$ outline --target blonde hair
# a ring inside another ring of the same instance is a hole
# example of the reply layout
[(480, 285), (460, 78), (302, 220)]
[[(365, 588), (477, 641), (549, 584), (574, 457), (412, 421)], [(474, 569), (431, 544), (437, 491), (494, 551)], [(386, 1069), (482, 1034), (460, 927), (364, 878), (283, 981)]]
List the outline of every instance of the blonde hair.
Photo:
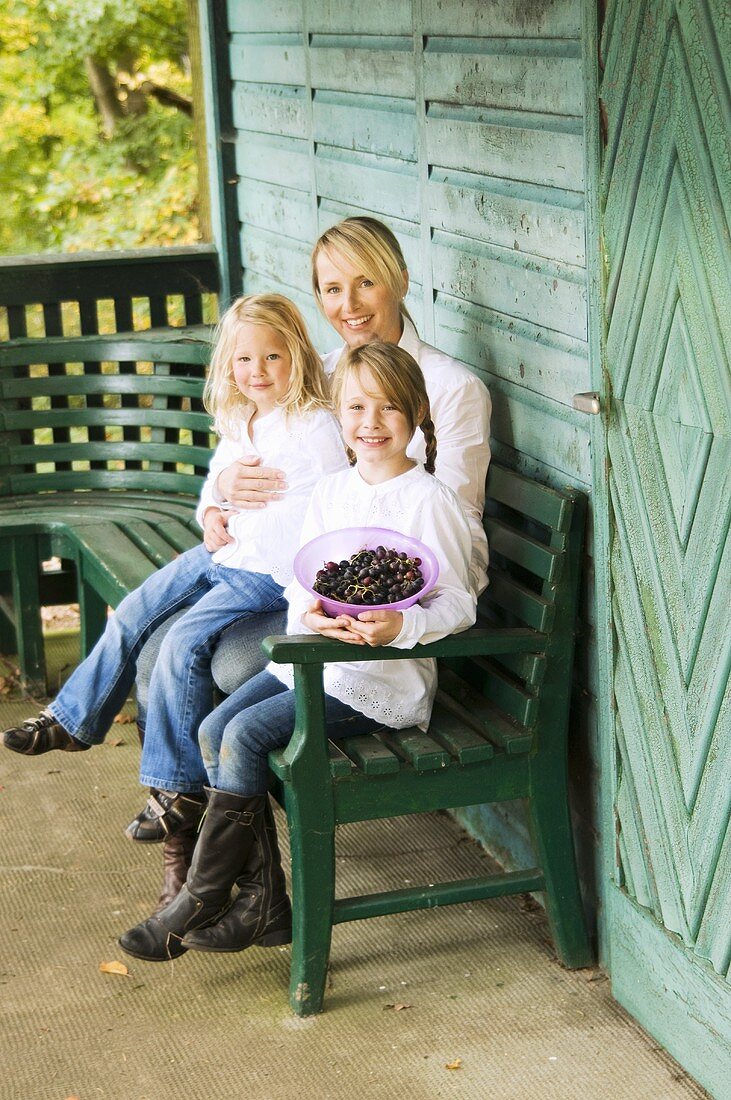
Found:
[(340, 255), (363, 274), (378, 284), (386, 287), (398, 303), (400, 313), (414, 323), (404, 303), (404, 281), (407, 274), (407, 266), (400, 246), (394, 234), (386, 225), (374, 218), (363, 216), (347, 218), (331, 227), (321, 235), (314, 246), (311, 258), (313, 292), (320, 310), (324, 313), (322, 298), (317, 272), (317, 260), (322, 252), (335, 263), (334, 253)]
[(204, 389), (204, 405), (214, 419), (214, 429), (220, 434), (234, 437), (238, 434), (243, 410), (252, 403), (235, 385), (233, 370), (233, 355), (238, 334), (242, 325), (248, 323), (271, 327), (283, 338), (291, 359), (291, 373), (288, 389), (279, 403), (286, 412), (303, 412), (319, 408), (330, 408), (327, 383), (321, 360), (310, 339), (303, 319), (298, 309), (289, 299), (277, 294), (259, 294), (240, 297), (224, 313), (214, 333), (214, 348)]
[[(421, 368), (413, 357), (400, 346), (378, 341), (358, 347), (346, 349), (340, 357), (332, 378), (332, 398), (337, 412), (340, 406), (346, 381), (352, 374), (361, 378), (363, 369), (369, 371), (379, 389), (391, 404), (405, 416), (412, 434), (420, 427), (424, 435), (426, 446), (425, 470), (434, 474), (437, 450), (435, 434), (425, 382)], [(348, 449), (351, 465), (355, 463), (355, 455)]]

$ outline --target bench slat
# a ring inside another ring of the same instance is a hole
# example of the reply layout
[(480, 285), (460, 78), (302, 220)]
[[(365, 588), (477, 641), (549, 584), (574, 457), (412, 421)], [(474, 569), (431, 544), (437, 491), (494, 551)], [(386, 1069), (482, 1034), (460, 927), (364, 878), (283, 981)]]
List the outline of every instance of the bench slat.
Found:
[[(111, 471), (95, 471), (53, 471), (48, 474), (38, 473), (8, 473), (2, 480), (0, 491), (4, 495), (20, 495), (31, 492), (95, 489), (143, 489), (151, 482), (150, 472), (129, 470)], [(172, 493), (190, 495), (199, 491), (203, 481), (202, 475), (190, 473), (157, 472), (153, 474), (157, 490), (165, 489)]]
[(536, 698), (531, 684), (525, 687), (501, 670), (488, 658), (475, 657), (468, 662), (464, 662), (461, 673), (465, 680), (492, 702), (495, 706), (509, 714), (519, 725), (532, 726), (535, 720), (536, 708)]
[(491, 556), (499, 555), (531, 572), (545, 581), (553, 582), (557, 581), (557, 573), (560, 563), (560, 551), (544, 545), (535, 539), (497, 519), (490, 517), (485, 520), (485, 529), (487, 533)]
[(486, 488), (486, 495), (492, 500), (497, 501), (522, 514), (550, 528), (563, 532), (567, 531), (570, 520), (572, 504), (566, 495), (496, 464), (491, 464), (488, 473)]
[(447, 767), (452, 763), (450, 756), (438, 742), (416, 727), (411, 727), (401, 730), (384, 730), (379, 736), (387, 746), (409, 763), (418, 771), (432, 771)]
[[(132, 460), (194, 466), (205, 469), (210, 458), (210, 449), (186, 444), (183, 455), (180, 446), (173, 443), (150, 442), (142, 440), (132, 442), (118, 441), (35, 444), (31, 446), (12, 446), (7, 450), (10, 466), (31, 465), (60, 462), (122, 462)], [(38, 473), (45, 472), (39, 469)]]
[(542, 632), (547, 632), (552, 628), (554, 613), (554, 604), (543, 596), (531, 591), (506, 574), (499, 572), (494, 566), (489, 569), (490, 584), (487, 593), (481, 597), (478, 606), (478, 615), (486, 607), (493, 619), (496, 609), (501, 609), (527, 626)]
[(132, 375), (109, 374), (87, 371), (83, 374), (66, 374), (54, 377), (44, 376), (0, 380), (0, 397), (4, 399), (37, 398), (64, 395), (68, 396), (85, 395), (101, 396), (105, 394), (158, 395), (198, 399), (202, 395), (203, 381), (199, 378), (168, 374), (153, 374), (139, 373)]
[(210, 418), (208, 414), (191, 411), (159, 410), (153, 408), (91, 409), (70, 409), (56, 409), (7, 411), (0, 414), (0, 429), (7, 431), (29, 429), (82, 427), (91, 425), (133, 427), (159, 426), (173, 429), (208, 432), (210, 428)]
[(463, 679), (449, 668), (441, 668), (440, 673), (440, 687), (444, 693), (443, 704), (462, 717), (465, 723), (479, 729), (498, 747), (509, 753), (523, 753), (529, 751), (534, 741), (530, 731), (511, 720)]
[(400, 762), (398, 757), (374, 735), (365, 734), (345, 738), (339, 743), (343, 751), (366, 775), (377, 775), (398, 772), (400, 767)]
[(458, 713), (452, 702), (440, 688), (437, 693), (429, 727), (429, 733), (444, 745), (445, 749), (463, 765), (489, 759), (494, 755), (494, 747), (470, 721), (469, 716), (461, 707)]

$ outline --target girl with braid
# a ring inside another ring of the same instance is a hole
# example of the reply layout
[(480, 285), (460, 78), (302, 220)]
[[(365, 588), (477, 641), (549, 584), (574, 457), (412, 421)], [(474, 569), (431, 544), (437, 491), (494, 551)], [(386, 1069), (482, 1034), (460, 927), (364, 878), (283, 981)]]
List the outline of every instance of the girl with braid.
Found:
[[(420, 539), (433, 550), (441, 568), (436, 586), (419, 603), (403, 611), (373, 610), (330, 618), (295, 579), (287, 588), (289, 634), (313, 632), (358, 646), (391, 645), (405, 650), (469, 627), (475, 621), (476, 601), (470, 583), (471, 531), (457, 495), (433, 475), (437, 449), (424, 379), (420, 366), (405, 349), (390, 343), (376, 342), (346, 349), (336, 367), (333, 380), (333, 400), (353, 467), (323, 477), (314, 488), (301, 534), (302, 545), (321, 534), (343, 527), (383, 526)], [(260, 836), (257, 828), (267, 796), (267, 754), (287, 744), (295, 726), (295, 704), (292, 667), (272, 664), (233, 693), (203, 721), (199, 733), (200, 748), (210, 784), (208, 807), (185, 885), (173, 902), (121, 936), (120, 945), (131, 955), (151, 961), (165, 961), (192, 950), (235, 953), (253, 944), (271, 946), (289, 941), (289, 905), (272, 908), (266, 885), (282, 876), (274, 834)], [(400, 661), (336, 662), (324, 666), (326, 731), (334, 740), (387, 727), (428, 726), (436, 685), (435, 661), (424, 658)], [(425, 463), (408, 457), (407, 449), (418, 427), (423, 434)], [(246, 871), (254, 856), (261, 889), (246, 888)], [(231, 905), (231, 890), (238, 879), (240, 889)]]

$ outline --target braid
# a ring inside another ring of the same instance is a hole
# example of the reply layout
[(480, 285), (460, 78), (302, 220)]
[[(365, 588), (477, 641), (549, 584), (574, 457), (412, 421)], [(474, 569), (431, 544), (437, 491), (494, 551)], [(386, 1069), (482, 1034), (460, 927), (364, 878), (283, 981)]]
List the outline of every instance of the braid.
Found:
[(426, 449), (426, 453), (425, 470), (429, 473), (434, 474), (437, 452), (437, 444), (435, 435), (434, 426), (431, 416), (427, 413), (420, 425), (422, 431), (425, 439)]

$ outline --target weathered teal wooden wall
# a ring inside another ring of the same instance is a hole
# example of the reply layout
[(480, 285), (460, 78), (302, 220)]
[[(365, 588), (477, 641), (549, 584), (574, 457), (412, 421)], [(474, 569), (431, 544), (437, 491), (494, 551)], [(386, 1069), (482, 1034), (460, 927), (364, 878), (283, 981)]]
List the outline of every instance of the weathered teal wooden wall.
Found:
[[(333, 335), (314, 307), (310, 287), (309, 252), (320, 231), (348, 214), (367, 212), (386, 220), (400, 239), (412, 277), (408, 304), (423, 337), (468, 363), (488, 384), (493, 398), (493, 451), (499, 457), (554, 482), (591, 488), (588, 417), (572, 409), (572, 394), (589, 389), (584, 203), (583, 90), (580, 0), (500, 0), (375, 0), (359, 6), (324, 0), (228, 0), (228, 21), (243, 285), (248, 292), (276, 288), (299, 303), (323, 351), (333, 346)], [(592, 804), (594, 744), (591, 555), (589, 550), (575, 715), (574, 753), (578, 810), (585, 853), (593, 850), (596, 813)], [(509, 861), (523, 858), (530, 841), (518, 807), (498, 817), (470, 811), (469, 824)]]

